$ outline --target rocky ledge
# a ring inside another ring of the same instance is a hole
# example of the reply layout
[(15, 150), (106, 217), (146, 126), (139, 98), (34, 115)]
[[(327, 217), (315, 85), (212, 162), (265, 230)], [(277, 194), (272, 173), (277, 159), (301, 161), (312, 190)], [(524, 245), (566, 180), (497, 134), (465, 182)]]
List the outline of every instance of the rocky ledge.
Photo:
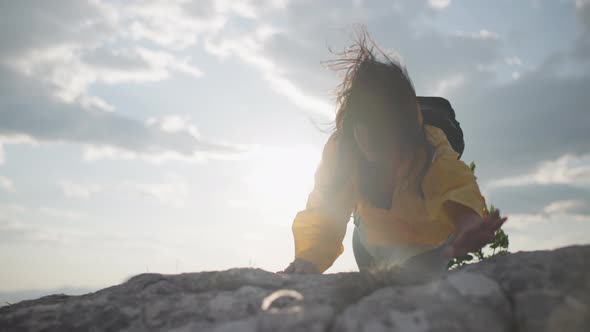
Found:
[(590, 332), (590, 245), (568, 247), (552, 251), (521, 252), (499, 256), (437, 276), (428, 276), (418, 271), (401, 270), (364, 273), (342, 273), (312, 276), (280, 275), (257, 269), (234, 269), (217, 272), (188, 273), (176, 275), (144, 274), (133, 277), (125, 283), (82, 296), (53, 295), (0, 308), (0, 331), (273, 331), (570, 331)]

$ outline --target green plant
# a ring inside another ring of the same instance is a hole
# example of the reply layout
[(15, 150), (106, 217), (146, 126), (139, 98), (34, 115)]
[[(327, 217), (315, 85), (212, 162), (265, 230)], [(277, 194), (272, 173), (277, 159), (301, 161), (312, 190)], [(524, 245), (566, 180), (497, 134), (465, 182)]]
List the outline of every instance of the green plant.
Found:
[[(509, 241), (508, 234), (503, 229), (499, 229), (496, 233), (493, 241), (485, 247), (475, 252), (469, 253), (465, 256), (452, 259), (448, 264), (448, 268), (451, 269), (467, 264), (473, 263), (495, 256), (495, 255), (508, 253)], [(475, 173), (476, 164), (472, 161), (469, 166), (472, 172)], [(491, 213), (496, 209), (492, 204), (488, 209), (489, 213)]]

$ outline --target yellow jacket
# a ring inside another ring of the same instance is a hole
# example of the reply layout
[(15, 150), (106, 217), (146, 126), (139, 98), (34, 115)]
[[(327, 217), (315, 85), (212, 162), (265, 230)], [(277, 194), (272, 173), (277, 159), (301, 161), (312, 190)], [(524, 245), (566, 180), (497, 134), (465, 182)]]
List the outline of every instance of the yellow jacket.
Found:
[[(419, 193), (418, 172), (413, 172), (411, 176), (395, 187), (392, 209), (388, 210), (376, 207), (364, 200), (355, 188), (354, 181), (348, 176), (341, 176), (338, 143), (334, 136), (330, 137), (324, 148), (322, 159), (315, 176), (315, 186), (308, 198), (306, 209), (298, 213), (294, 220), (292, 227), (295, 243), (295, 257), (312, 262), (322, 272), (326, 271), (344, 250), (342, 243), (351, 214), (355, 208), (366, 231), (367, 244), (389, 246), (413, 244), (440, 244), (454, 232), (454, 224), (449, 218), (449, 211), (443, 208), (443, 204), (448, 201), (459, 203), (472, 209), (481, 216), (486, 212), (486, 204), (477, 184), (476, 179), (466, 164), (458, 159), (458, 155), (451, 147), (443, 131), (433, 126), (425, 125), (427, 138), (434, 148), (434, 158), (422, 181), (423, 198)], [(338, 185), (334, 187), (334, 181), (338, 181)]]

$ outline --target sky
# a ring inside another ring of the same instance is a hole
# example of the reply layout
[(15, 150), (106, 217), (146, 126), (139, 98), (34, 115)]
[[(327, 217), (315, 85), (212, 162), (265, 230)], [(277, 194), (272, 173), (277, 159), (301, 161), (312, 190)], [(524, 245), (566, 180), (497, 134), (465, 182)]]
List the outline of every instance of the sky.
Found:
[[(252, 267), (278, 272), (293, 259), (292, 220), (305, 203), (335, 113), (334, 92), (339, 76), (322, 64), (350, 44), (355, 27), (363, 23), (383, 49), (400, 55), (420, 95), (439, 95), (451, 100), (465, 134), (466, 149), (462, 160), (476, 162), (478, 181), (486, 199), (510, 218), (505, 228), (510, 237), (510, 251), (551, 249), (590, 241), (590, 0), (464, 0), (322, 0), (47, 0), (0, 1), (0, 302), (11, 301), (59, 291), (78, 293), (120, 283), (133, 275), (146, 272), (176, 273)], [(328, 272), (356, 271), (348, 228), (344, 254)]]

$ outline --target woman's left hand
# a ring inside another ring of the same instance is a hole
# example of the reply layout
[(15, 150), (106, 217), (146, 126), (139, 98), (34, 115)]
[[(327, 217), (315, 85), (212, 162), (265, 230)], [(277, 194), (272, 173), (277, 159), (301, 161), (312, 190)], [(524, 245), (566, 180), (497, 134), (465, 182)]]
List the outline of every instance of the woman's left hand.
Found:
[(495, 236), (495, 232), (501, 228), (501, 227), (507, 219), (506, 217), (502, 218), (500, 216), (500, 211), (496, 209), (490, 214), (478, 220), (462, 224), (460, 228), (457, 230), (455, 238), (448, 248), (444, 250), (443, 255), (448, 258), (462, 257), (471, 252), (478, 251), (493, 240)]

